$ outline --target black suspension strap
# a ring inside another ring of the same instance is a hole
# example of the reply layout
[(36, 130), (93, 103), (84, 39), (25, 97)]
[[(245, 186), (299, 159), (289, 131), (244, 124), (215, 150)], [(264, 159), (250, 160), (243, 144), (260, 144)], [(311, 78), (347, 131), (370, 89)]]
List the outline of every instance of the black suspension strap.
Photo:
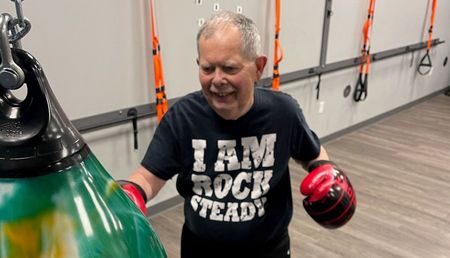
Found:
[(353, 98), (357, 102), (365, 100), (367, 96), (368, 84), (368, 77), (370, 65), (370, 33), (372, 28), (373, 22), (373, 18), (375, 6), (375, 0), (370, 0), (368, 10), (368, 15), (363, 27), (363, 46), (361, 52), (361, 61), (359, 69), (359, 74), (354, 93)]
[(431, 74), (432, 70), (432, 63), (430, 55), (430, 51), (432, 43), (432, 35), (434, 24), (435, 18), (435, 14), (437, 2), (437, 0), (433, 0), (432, 3), (432, 9), (430, 19), (430, 26), (428, 32), (428, 36), (426, 53), (425, 54), (422, 58), (417, 68), (417, 72), (421, 75), (424, 75)]

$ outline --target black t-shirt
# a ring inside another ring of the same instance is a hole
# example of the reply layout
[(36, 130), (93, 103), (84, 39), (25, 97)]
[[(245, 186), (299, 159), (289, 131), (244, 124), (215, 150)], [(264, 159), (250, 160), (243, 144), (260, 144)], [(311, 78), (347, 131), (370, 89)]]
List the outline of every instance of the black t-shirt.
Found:
[(167, 180), (178, 174), (177, 183), (177, 190), (185, 199), (184, 208), (186, 225), (191, 231), (207, 241), (238, 248), (255, 247), (264, 244), (286, 232), (293, 210), (288, 162), (291, 157), (301, 161), (308, 161), (317, 157), (320, 151), (320, 143), (315, 133), (309, 129), (297, 101), (285, 93), (259, 88), (255, 88), (253, 105), (249, 111), (237, 120), (225, 120), (215, 113), (208, 104), (200, 91), (187, 95), (174, 104), (164, 116), (158, 127), (142, 162), (143, 166), (162, 179)]

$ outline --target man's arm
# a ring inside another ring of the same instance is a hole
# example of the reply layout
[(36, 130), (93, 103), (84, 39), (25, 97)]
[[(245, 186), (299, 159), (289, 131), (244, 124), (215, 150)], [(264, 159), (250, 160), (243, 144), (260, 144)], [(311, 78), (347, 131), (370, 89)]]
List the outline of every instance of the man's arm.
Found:
[(139, 167), (139, 168), (134, 171), (132, 175), (128, 177), (128, 180), (137, 184), (142, 187), (142, 188), (145, 192), (147, 200), (150, 200), (154, 198), (165, 184), (165, 180), (161, 179), (155, 175), (153, 173), (142, 166)]

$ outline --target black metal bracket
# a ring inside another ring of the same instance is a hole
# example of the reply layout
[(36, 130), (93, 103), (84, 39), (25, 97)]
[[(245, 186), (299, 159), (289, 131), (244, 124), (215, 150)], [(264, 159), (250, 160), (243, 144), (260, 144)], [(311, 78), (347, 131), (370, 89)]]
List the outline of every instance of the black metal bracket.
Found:
[[(156, 112), (155, 103), (149, 103), (151, 104), (146, 104), (117, 110), (87, 117), (73, 120), (71, 121), (80, 133), (86, 133), (97, 130), (112, 127), (118, 125), (124, 124), (128, 122), (133, 119), (138, 119), (151, 117), (156, 116)], [(170, 106), (174, 104), (179, 98), (175, 98), (168, 101)], [(132, 109), (136, 109), (136, 115), (130, 116), (128, 112)]]
[(131, 118), (133, 130), (134, 140), (134, 149), (137, 150), (138, 148), (138, 136), (137, 119), (137, 109), (135, 108), (130, 108), (127, 113), (127, 117)]

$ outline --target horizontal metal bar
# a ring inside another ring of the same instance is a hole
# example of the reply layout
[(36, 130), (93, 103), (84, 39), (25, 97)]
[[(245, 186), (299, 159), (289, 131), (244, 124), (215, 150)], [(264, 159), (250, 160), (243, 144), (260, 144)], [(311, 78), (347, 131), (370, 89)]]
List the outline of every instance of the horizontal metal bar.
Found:
[[(155, 103), (141, 105), (122, 109), (114, 111), (91, 116), (74, 120), (71, 121), (77, 129), (82, 133), (84, 133), (109, 127), (123, 124), (135, 118), (139, 119), (142, 118), (155, 116), (156, 112)], [(324, 66), (318, 66), (282, 74), (280, 77), (280, 82), (281, 84), (304, 79), (322, 74), (344, 69), (358, 65), (362, 62), (359, 57), (349, 59), (328, 64)], [(372, 62), (377, 61), (391, 57), (426, 48), (426, 42), (419, 43), (371, 54), (371, 58)], [(272, 84), (272, 78), (268, 77), (262, 79), (257, 82), (256, 86), (270, 88)], [(432, 47), (445, 42), (435, 38), (432, 42)], [(129, 109), (136, 109), (136, 116), (132, 116), (128, 115)], [(168, 100), (170, 106), (181, 98), (175, 98)]]
[[(146, 104), (127, 108), (100, 114), (78, 119), (72, 120), (72, 124), (76, 127), (79, 132), (84, 133), (100, 129), (102, 129), (118, 125), (123, 124), (135, 118), (139, 119), (142, 118), (151, 117), (156, 115), (155, 103)], [(169, 107), (172, 105), (181, 98), (175, 98), (168, 100)], [(132, 109), (136, 109), (136, 116), (131, 116), (127, 113)]]
[[(352, 67), (359, 65), (361, 62), (360, 56), (328, 64), (324, 66), (318, 66), (295, 71), (287, 73), (280, 75), (280, 82), (281, 84), (304, 79), (319, 75), (344, 69)], [(414, 44), (389, 50), (383, 51), (377, 53), (371, 54), (371, 61), (374, 62), (391, 57), (392, 57), (419, 50), (426, 48), (427, 44), (425, 41), (420, 43)], [(258, 86), (269, 88), (271, 85), (272, 78), (264, 78), (257, 83)], [(434, 39), (432, 42), (432, 47), (445, 42), (438, 39)]]

